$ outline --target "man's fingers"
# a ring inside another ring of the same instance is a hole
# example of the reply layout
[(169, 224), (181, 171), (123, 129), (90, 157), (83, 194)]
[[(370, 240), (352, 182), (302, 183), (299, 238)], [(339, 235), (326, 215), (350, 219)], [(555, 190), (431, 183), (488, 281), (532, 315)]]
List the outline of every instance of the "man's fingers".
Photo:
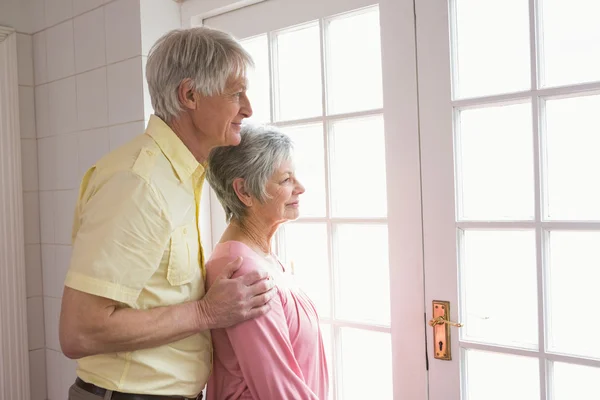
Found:
[(260, 281), (259, 281), (248, 287), (248, 294), (251, 296), (256, 296), (265, 293), (269, 291), (275, 287), (275, 284), (273, 280), (269, 279), (264, 279)]
[(226, 265), (221, 274), (221, 277), (224, 278), (230, 279), (241, 266), (243, 261), (243, 257), (237, 257), (237, 258)]
[(259, 281), (265, 280), (265, 279), (269, 278), (269, 275), (267, 271), (261, 271), (255, 270), (241, 276), (237, 278), (242, 284), (246, 286), (250, 286), (254, 284)]
[(269, 303), (262, 306), (251, 309), (246, 316), (247, 316), (247, 319), (251, 319), (264, 315), (269, 312), (272, 308), (270, 304), (271, 303)]
[(276, 290), (270, 290), (270, 291), (253, 297), (249, 302), (252, 309), (260, 307), (269, 303), (277, 294)]

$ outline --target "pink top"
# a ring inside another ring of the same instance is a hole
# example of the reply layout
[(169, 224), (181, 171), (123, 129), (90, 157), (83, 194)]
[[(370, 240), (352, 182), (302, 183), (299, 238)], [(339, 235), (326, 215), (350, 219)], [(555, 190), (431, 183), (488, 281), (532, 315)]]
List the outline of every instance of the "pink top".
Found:
[[(242, 399), (265, 400), (325, 400), (328, 395), (328, 370), (324, 347), (316, 309), (306, 294), (293, 284), (292, 277), (281, 264), (282, 271), (269, 270), (277, 286), (278, 294), (271, 302), (273, 308), (265, 315), (239, 324), (229, 328), (212, 330), (213, 350), (213, 371), (208, 381), (207, 392), (207, 400), (231, 400)], [(217, 245), (206, 267), (208, 288), (212, 284), (225, 265), (239, 256), (243, 256), (243, 264), (233, 277), (241, 275), (256, 269), (265, 270), (264, 260), (251, 249), (241, 242), (230, 241)]]

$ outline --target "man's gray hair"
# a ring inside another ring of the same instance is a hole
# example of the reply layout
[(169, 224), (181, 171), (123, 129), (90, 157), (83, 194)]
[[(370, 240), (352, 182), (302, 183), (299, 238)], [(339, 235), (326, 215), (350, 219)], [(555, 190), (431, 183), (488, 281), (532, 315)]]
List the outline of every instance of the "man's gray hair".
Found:
[(162, 119), (168, 121), (178, 116), (181, 111), (181, 107), (178, 97), (178, 88), (182, 81), (190, 78), (195, 86), (195, 90), (205, 96), (210, 96), (222, 94), (230, 78), (245, 78), (247, 68), (254, 65), (251, 56), (230, 34), (221, 31), (204, 27), (195, 28), (172, 30), (160, 38), (150, 50), (146, 66), (146, 77), (153, 107), (156, 115)]
[(208, 159), (207, 179), (217, 196), (225, 211), (227, 223), (232, 219), (242, 221), (246, 215), (246, 207), (239, 199), (233, 188), (233, 183), (236, 178), (243, 178), (246, 192), (262, 202), (269, 198), (266, 189), (267, 183), (277, 168), (285, 161), (290, 159), (293, 149), (293, 144), (291, 139), (275, 127), (245, 124), (240, 131), (241, 141), (239, 145), (219, 147), (212, 150)]

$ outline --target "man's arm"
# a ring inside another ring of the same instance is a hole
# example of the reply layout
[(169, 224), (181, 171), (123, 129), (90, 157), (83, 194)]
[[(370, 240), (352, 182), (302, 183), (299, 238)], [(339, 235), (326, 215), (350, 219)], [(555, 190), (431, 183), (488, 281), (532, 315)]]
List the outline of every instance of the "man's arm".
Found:
[(122, 171), (115, 174), (107, 181), (91, 184), (92, 178), (85, 176), (75, 220), (76, 228), (71, 263), (65, 284), (60, 321), (60, 339), (63, 352), (73, 359), (97, 354), (130, 351), (163, 345), (209, 328), (226, 326), (268, 311), (268, 302), (273, 294), (269, 291), (273, 285), (262, 275), (252, 275), (239, 279), (229, 279), (239, 267), (239, 262), (231, 264), (214, 289), (209, 290), (201, 301), (141, 311), (124, 305), (134, 303), (159, 265), (172, 231), (171, 223), (165, 212), (164, 200), (147, 181), (131, 171)]
[(179, 340), (206, 329), (225, 328), (240, 322), (263, 315), (270, 310), (270, 300), (276, 295), (272, 282), (265, 273), (255, 271), (239, 277), (230, 278), (241, 266), (241, 258), (228, 264), (224, 271), (211, 287), (203, 299), (182, 304), (145, 310), (139, 310), (119, 307), (119, 303), (113, 300), (97, 296), (66, 287), (63, 295), (60, 322), (60, 341), (62, 350), (67, 357), (75, 359), (98, 354), (131, 351), (159, 346)]

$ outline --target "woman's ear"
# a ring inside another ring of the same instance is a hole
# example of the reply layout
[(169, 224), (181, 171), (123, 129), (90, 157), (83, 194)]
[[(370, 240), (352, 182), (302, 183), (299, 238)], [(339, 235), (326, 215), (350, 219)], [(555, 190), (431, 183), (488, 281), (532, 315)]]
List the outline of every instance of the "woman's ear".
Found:
[(189, 109), (193, 110), (197, 109), (197, 100), (193, 93), (195, 93), (194, 88), (193, 82), (190, 78), (185, 78), (180, 84), (177, 90), (178, 98), (180, 103), (184, 109)]
[(252, 207), (252, 197), (246, 189), (245, 182), (243, 178), (235, 178), (232, 184), (234, 190), (237, 196), (242, 203), (248, 207)]

